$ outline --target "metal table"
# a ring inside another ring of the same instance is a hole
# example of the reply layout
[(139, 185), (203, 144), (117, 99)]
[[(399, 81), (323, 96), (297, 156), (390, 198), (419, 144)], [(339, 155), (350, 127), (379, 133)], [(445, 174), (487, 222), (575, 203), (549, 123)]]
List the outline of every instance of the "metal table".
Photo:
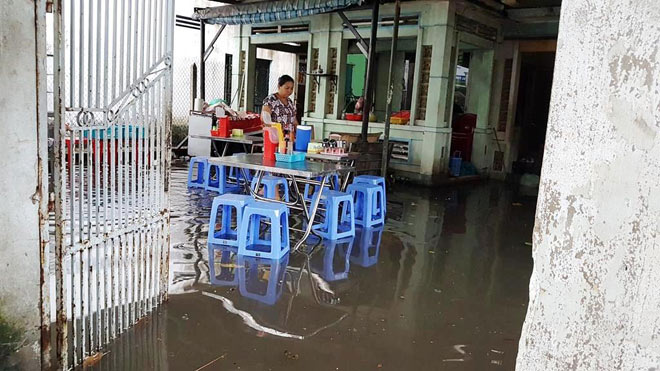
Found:
[[(233, 143), (242, 144), (244, 149), (246, 153), (251, 152), (251, 150), (248, 150), (248, 145), (260, 144), (263, 142), (263, 138), (260, 132), (253, 132), (249, 134), (246, 134), (242, 137), (228, 137), (224, 138), (207, 135), (190, 135), (190, 138), (211, 140), (213, 147), (217, 154), (221, 156), (225, 156), (227, 151), (228, 144)], [(218, 143), (225, 143), (221, 152), (217, 146)]]
[[(315, 162), (309, 161), (290, 163), (263, 160), (263, 154), (239, 154), (232, 156), (209, 158), (209, 164), (240, 168), (244, 175), (244, 179), (248, 179), (247, 170), (257, 171), (255, 175), (259, 185), (265, 172), (280, 174), (287, 178), (291, 183), (294, 195), (293, 201), (288, 202), (280, 200), (269, 199), (259, 195), (246, 181), (245, 184), (248, 191), (254, 198), (260, 201), (282, 203), (293, 209), (301, 210), (307, 222), (302, 238), (294, 245), (292, 252), (296, 252), (307, 239), (312, 232), (312, 226), (319, 208), (320, 196), (320, 191), (310, 201), (311, 205), (309, 209), (305, 203), (305, 198), (301, 195), (298, 183), (317, 185), (322, 189), (328, 184), (328, 180), (331, 175), (350, 172), (354, 170), (353, 166), (323, 162)], [(312, 180), (320, 176), (321, 181)]]

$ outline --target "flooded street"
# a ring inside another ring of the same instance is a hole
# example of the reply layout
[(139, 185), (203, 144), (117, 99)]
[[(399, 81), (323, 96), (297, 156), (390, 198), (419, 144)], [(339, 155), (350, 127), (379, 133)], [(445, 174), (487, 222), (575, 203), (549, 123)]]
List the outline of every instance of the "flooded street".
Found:
[(237, 257), (231, 249), (219, 246), (207, 246), (208, 222), (213, 193), (186, 189), (187, 163), (174, 161), (171, 182), (171, 281), (169, 301), (110, 346), (95, 369), (247, 370), (456, 370), (513, 369), (528, 298), (528, 285), (532, 267), (531, 238), (536, 197), (523, 195), (498, 182), (430, 189), (398, 184), (388, 191), (387, 223), (383, 229), (359, 230), (354, 239), (320, 243), (309, 255), (295, 254), (278, 261)]

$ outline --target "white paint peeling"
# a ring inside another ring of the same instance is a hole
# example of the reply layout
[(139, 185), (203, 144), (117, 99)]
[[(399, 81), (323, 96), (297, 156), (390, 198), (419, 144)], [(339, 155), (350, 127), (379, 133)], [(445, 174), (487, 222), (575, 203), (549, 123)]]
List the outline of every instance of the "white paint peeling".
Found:
[(567, 0), (563, 2), (548, 130), (534, 235), (534, 270), (530, 284), (530, 303), (520, 342), (517, 370), (573, 369), (590, 370), (634, 369), (657, 369), (660, 364), (660, 193), (660, 2), (653, 0), (605, 1)]

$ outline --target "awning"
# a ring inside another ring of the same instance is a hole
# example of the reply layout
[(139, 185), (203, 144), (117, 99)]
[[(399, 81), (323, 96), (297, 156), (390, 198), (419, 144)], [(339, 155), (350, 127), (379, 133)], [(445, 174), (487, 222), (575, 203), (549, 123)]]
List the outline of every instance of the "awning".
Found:
[(230, 5), (208, 8), (197, 8), (192, 18), (201, 20), (209, 24), (226, 24), (230, 25), (268, 23), (325, 13), (343, 9), (355, 5), (361, 5), (365, 0), (282, 0), (274, 1), (272, 0), (234, 5)]

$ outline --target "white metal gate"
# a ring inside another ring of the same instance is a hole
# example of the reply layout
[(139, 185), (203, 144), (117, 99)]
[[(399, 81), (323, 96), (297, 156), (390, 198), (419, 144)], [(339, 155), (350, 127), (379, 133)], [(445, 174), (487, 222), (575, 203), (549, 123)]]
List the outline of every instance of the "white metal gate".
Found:
[(151, 311), (167, 297), (169, 226), (168, 196), (170, 149), (173, 8), (175, 0), (54, 0), (54, 72), (56, 152), (54, 177), (56, 198), (55, 301), (57, 320), (56, 363), (65, 369), (78, 365)]

